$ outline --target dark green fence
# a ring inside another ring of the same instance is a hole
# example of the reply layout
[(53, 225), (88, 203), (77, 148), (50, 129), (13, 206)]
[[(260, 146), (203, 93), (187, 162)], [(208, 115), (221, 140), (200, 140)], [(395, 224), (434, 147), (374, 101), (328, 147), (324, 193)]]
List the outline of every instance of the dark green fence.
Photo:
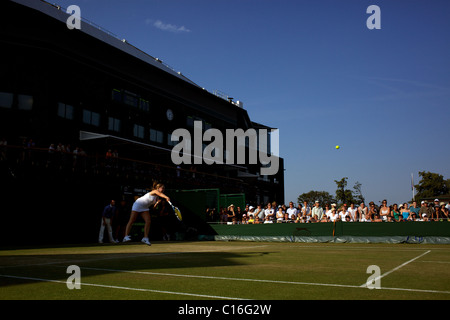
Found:
[(295, 224), (285, 223), (236, 225), (218, 224), (212, 224), (211, 226), (217, 234), (213, 236), (205, 236), (204, 239), (213, 240), (231, 240), (272, 241), (313, 242), (319, 241), (366, 242), (423, 242), (426, 240), (433, 240), (429, 242), (450, 243), (450, 222), (444, 221), (440, 222), (412, 222), (390, 223), (385, 222), (375, 223), (350, 223), (346, 222), (328, 223)]

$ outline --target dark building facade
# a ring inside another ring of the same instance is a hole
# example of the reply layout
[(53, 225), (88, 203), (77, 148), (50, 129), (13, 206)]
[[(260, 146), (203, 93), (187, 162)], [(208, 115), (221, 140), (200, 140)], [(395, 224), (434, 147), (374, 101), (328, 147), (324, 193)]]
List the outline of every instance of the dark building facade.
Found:
[[(214, 95), (146, 53), (91, 24), (81, 21), (81, 29), (69, 29), (65, 23), (69, 15), (61, 8), (43, 1), (18, 0), (14, 1), (2, 1), (0, 13), (1, 74), (0, 79), (0, 138), (8, 142), (7, 146), (2, 145), (2, 189), (3, 215), (8, 217), (8, 223), (13, 223), (22, 216), (34, 223), (43, 220), (30, 212), (48, 211), (47, 222), (65, 212), (77, 221), (71, 231), (74, 236), (83, 233), (83, 228), (92, 228), (92, 218), (111, 197), (120, 198), (131, 188), (148, 188), (154, 180), (165, 182), (167, 189), (199, 189), (218, 188), (223, 193), (245, 193), (247, 202), (254, 203), (270, 201), (284, 202), (283, 158), (279, 158), (279, 169), (276, 175), (260, 176), (260, 164), (236, 165), (218, 164), (174, 165), (171, 159), (171, 151), (175, 142), (171, 142), (171, 133), (178, 127), (193, 131), (194, 121), (201, 121), (203, 129), (216, 128), (223, 132), (227, 129), (268, 128), (263, 125), (252, 122), (247, 112), (241, 105)], [(58, 145), (64, 145), (65, 151), (58, 152)], [(58, 232), (68, 235), (67, 230)]]

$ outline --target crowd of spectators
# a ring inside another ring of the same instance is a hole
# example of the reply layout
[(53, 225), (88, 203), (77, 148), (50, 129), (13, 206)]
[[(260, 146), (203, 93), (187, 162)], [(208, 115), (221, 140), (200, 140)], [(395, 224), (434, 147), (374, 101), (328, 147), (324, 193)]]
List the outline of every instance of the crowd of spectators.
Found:
[(278, 223), (312, 223), (335, 222), (339, 221), (348, 222), (396, 222), (419, 221), (449, 221), (449, 216), (450, 202), (441, 202), (437, 198), (433, 202), (421, 201), (420, 207), (416, 201), (410, 203), (406, 203), (388, 205), (384, 199), (378, 207), (372, 200), (367, 207), (363, 201), (358, 206), (353, 203), (338, 206), (334, 203), (330, 204), (326, 203), (323, 208), (318, 200), (312, 206), (306, 201), (295, 206), (293, 202), (289, 202), (288, 207), (284, 204), (278, 206), (276, 202), (270, 202), (265, 205), (246, 205), (244, 209), (236, 207), (232, 204), (226, 208), (222, 207), (217, 213), (215, 209), (206, 209), (207, 220), (211, 222), (217, 222), (227, 224), (255, 224)]
[(154, 159), (148, 156), (144, 158), (132, 148), (125, 146), (126, 151), (111, 148), (107, 145), (91, 144), (78, 141), (74, 143), (67, 141), (43, 143), (30, 137), (16, 138), (11, 143), (6, 137), (0, 137), (0, 162), (7, 168), (10, 175), (17, 178), (28, 175), (32, 172), (46, 175), (51, 173), (55, 176), (67, 177), (72, 176), (80, 177), (105, 176), (126, 179), (131, 184), (145, 185), (151, 180), (165, 181), (167, 185), (177, 189), (208, 188), (219, 188), (226, 193), (245, 193), (245, 187), (240, 179), (221, 175), (213, 170), (207, 171), (197, 171), (196, 166), (176, 166), (170, 163), (149, 162)]
[[(372, 201), (366, 206), (364, 202), (357, 205), (352, 203), (339, 205), (326, 203), (322, 205), (318, 200), (312, 205), (306, 201), (296, 206), (291, 202), (287, 205), (273, 202), (262, 205), (246, 205), (244, 209), (233, 205), (219, 210), (213, 209), (207, 209), (207, 218), (209, 222), (217, 222), (231, 224), (293, 223), (313, 223), (342, 221), (347, 222), (391, 222), (414, 221), (448, 221), (450, 204), (435, 199), (429, 203), (427, 201), (404, 203), (388, 205), (385, 199), (378, 206)], [(0, 160), (4, 162), (10, 162), (9, 152), (13, 153), (13, 158), (18, 164), (23, 163), (40, 164), (47, 168), (55, 167), (61, 169), (67, 168), (76, 173), (78, 168), (83, 172), (93, 171), (98, 172), (100, 168), (126, 174), (134, 173), (138, 176), (148, 176), (159, 179), (167, 180), (169, 184), (189, 187), (196, 183), (202, 186), (208, 185), (212, 187), (227, 188), (235, 185), (234, 181), (196, 172), (193, 168), (185, 169), (179, 167), (171, 168), (129, 160), (120, 162), (118, 151), (114, 149), (106, 149), (103, 154), (89, 155), (79, 146), (72, 148), (70, 144), (51, 144), (47, 147), (39, 147), (32, 138), (24, 138), (21, 145), (10, 145), (3, 136), (0, 140)], [(10, 171), (12, 176), (14, 169), (12, 165)]]

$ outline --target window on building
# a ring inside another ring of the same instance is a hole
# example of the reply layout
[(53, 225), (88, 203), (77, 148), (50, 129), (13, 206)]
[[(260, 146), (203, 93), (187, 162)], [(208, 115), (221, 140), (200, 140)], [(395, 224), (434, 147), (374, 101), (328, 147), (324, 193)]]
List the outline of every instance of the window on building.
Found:
[(133, 130), (133, 135), (138, 138), (142, 138), (143, 140), (144, 136), (144, 127), (140, 125), (135, 124)]
[(154, 142), (163, 143), (163, 132), (158, 130), (152, 129), (150, 129), (150, 140)]
[(112, 92), (112, 97), (111, 95), (112, 100), (119, 102), (122, 102), (122, 94), (121, 90), (115, 89), (113, 89)]
[(123, 94), (123, 102), (126, 104), (137, 108), (139, 103), (139, 100), (137, 96), (133, 93), (126, 91), (124, 91)]
[(18, 97), (18, 108), (21, 110), (31, 110), (33, 106), (33, 97), (29, 95), (19, 94)]
[(121, 122), (121, 120), (116, 118), (110, 117), (108, 119), (108, 130), (118, 132), (120, 132)]
[(144, 111), (149, 112), (150, 108), (149, 101), (148, 101), (144, 99), (140, 98), (139, 103), (139, 109)]
[(73, 118), (74, 108), (73, 106), (62, 103), (58, 103), (58, 116), (67, 119), (72, 120)]
[(193, 127), (194, 125), (194, 118), (191, 116), (187, 116), (186, 125), (189, 127)]
[(4, 92), (0, 92), (0, 107), (7, 108), (12, 108), (13, 100), (13, 94), (11, 93)]
[(98, 113), (87, 110), (83, 110), (83, 123), (88, 124), (95, 126), (99, 126), (100, 124), (100, 114)]

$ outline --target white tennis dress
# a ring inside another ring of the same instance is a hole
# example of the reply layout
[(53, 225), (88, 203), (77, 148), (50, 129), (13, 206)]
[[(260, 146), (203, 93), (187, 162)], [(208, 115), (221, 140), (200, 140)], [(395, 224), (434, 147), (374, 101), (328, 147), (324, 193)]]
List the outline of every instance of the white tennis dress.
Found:
[(154, 204), (155, 204), (158, 199), (158, 196), (148, 193), (143, 196), (139, 198), (133, 203), (132, 210), (133, 211), (139, 212), (148, 211), (150, 206)]

